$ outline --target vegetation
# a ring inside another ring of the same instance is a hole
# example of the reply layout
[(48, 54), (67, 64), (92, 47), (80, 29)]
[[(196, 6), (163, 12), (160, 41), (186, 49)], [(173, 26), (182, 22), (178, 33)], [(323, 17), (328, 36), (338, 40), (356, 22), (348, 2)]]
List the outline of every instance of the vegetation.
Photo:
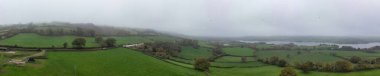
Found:
[(197, 58), (195, 61), (194, 67), (196, 70), (205, 71), (209, 71), (210, 64), (208, 59), (206, 58)]
[(73, 48), (78, 48), (79, 49), (83, 48), (86, 44), (86, 40), (83, 38), (77, 38), (75, 39), (74, 39), (73, 43), (72, 41)]
[(282, 71), (281, 69), (281, 74), (278, 76), (297, 76), (296, 73), (296, 72), (293, 68), (289, 67), (284, 68)]
[(87, 41), (86, 46), (87, 47), (96, 47), (99, 45), (94, 42), (94, 38), (90, 37), (86, 37), (70, 36), (43, 36), (35, 34), (29, 33), (24, 33), (13, 36), (13, 37), (2, 40), (0, 40), (0, 45), (9, 45), (11, 46), (16, 45), (22, 47), (50, 47), (54, 45), (56, 47), (64, 47), (63, 44), (67, 42), (71, 43), (67, 45), (67, 47), (72, 47), (71, 42), (75, 39), (78, 38), (83, 38)]

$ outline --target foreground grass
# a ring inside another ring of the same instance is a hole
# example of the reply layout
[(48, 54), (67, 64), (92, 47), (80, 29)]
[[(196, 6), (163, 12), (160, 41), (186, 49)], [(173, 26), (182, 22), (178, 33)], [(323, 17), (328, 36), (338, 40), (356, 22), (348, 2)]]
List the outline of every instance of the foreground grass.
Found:
[(205, 74), (195, 71), (195, 70), (173, 65), (157, 59), (151, 57), (138, 52), (127, 49), (119, 48), (118, 49), (106, 50), (102, 51), (80, 52), (48, 52), (48, 60), (44, 61), (39, 60), (40, 65), (29, 64), (25, 67), (8, 66), (4, 68), (5, 72), (0, 75), (5, 76), (123, 76), (127, 75), (136, 76), (201, 76)]

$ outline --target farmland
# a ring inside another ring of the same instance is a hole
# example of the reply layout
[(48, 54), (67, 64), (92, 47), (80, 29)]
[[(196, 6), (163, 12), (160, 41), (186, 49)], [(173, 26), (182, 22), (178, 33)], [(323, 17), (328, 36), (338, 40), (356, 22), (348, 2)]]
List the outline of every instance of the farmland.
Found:
[[(213, 41), (189, 39), (164, 35), (150, 35), (148, 34), (138, 35), (126, 33), (118, 33), (114, 36), (102, 36), (103, 41), (97, 43), (99, 36), (95, 36), (90, 32), (80, 34), (76, 31), (69, 31), (74, 28), (64, 28), (65, 32), (70, 32), (59, 34), (59, 31), (54, 31), (58, 33), (49, 34), (49, 32), (31, 33), (16, 33), (8, 38), (0, 39), (0, 45), (5, 46), (0, 48), (0, 62), (2, 66), (0, 69), (1, 73), (0, 76), (92, 76), (122, 76), (126, 75), (141, 76), (150, 76), (154, 75), (171, 76), (245, 76), (249, 75), (270, 76), (278, 76), (285, 67), (290, 67), (294, 68), (296, 74), (302, 76), (354, 76), (358, 75), (367, 76), (371, 76), (375, 75), (380, 71), (376, 62), (380, 58), (380, 54), (379, 50), (347, 48), (336, 47), (332, 45), (302, 46), (291, 44), (283, 44), (279, 45), (275, 44), (257, 43), (250, 44), (246, 43), (222, 41)], [(345, 72), (335, 71), (340, 69), (326, 70), (323, 68), (308, 70), (306, 74), (304, 69), (304, 64), (309, 63), (314, 66), (305, 65), (309, 67), (317, 67), (317, 63), (323, 67), (331, 66), (327, 68), (336, 68), (338, 61), (345, 61), (351, 65), (352, 70)], [(210, 64), (207, 71), (200, 71), (196, 66), (199, 59), (204, 59)], [(73, 48), (72, 42), (79, 38), (83, 38), (84, 42), (86, 48)], [(143, 43), (145, 44), (122, 48), (120, 45), (139, 44)], [(37, 30), (48, 30), (52, 27), (45, 27), (43, 28), (37, 28)], [(30, 58), (36, 59), (36, 62), (28, 62)], [(69, 48), (62, 48), (66, 41)], [(114, 43), (110, 43), (114, 46), (107, 46), (114, 38)], [(10, 62), (20, 60), (21, 64)], [(352, 61), (355, 56), (358, 62)], [(36, 58), (42, 55), (44, 58)], [(93, 29), (85, 29), (90, 31)], [(88, 48), (96, 48), (94, 49), (86, 49)]]
[[(25, 47), (53, 47), (51, 46), (59, 47), (63, 47), (63, 45), (65, 42), (69, 43), (69, 46), (71, 46), (70, 43), (76, 38), (78, 38), (78, 36), (41, 36), (36, 34), (28, 33), (22, 33), (24, 34), (19, 34), (11, 38), (5, 39), (4, 40), (0, 40), (0, 44), (3, 45), (11, 45), (11, 46), (15, 45)], [(82, 37), (85, 38), (87, 42), (88, 41), (86, 45), (88, 47), (94, 47), (99, 46), (94, 42), (94, 38), (88, 37)]]
[[(100, 51), (78, 52), (48, 52), (48, 58), (50, 59), (44, 60), (38, 60), (39, 65), (35, 64), (30, 64), (22, 68), (14, 66), (8, 66), (4, 68), (6, 72), (0, 75), (9, 76), (66, 76), (68, 75), (73, 76), (77, 75), (78, 76), (104, 76), (109, 75), (113, 76), (132, 75), (140, 76), (143, 75), (150, 75), (148, 76), (154, 75), (177, 76), (183, 76), (194, 75), (198, 76), (204, 74), (194, 70), (172, 65), (154, 58), (150, 57), (138, 52), (127, 49), (117, 48), (119, 49), (106, 50)], [(139, 64), (141, 66), (135, 66)]]

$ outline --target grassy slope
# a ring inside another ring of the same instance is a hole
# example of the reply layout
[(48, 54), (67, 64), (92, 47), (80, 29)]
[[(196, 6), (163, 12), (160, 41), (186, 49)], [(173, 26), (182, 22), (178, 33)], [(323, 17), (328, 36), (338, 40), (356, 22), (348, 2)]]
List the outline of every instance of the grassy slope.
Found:
[(118, 41), (117, 42), (116, 44), (120, 45), (121, 44), (130, 44), (141, 43), (146, 42), (161, 41), (173, 42), (177, 39), (171, 37), (163, 36), (128, 36), (124, 37), (111, 37), (114, 38)]
[(211, 51), (209, 51), (209, 49), (202, 47), (201, 47), (197, 49), (192, 48), (194, 47), (187, 46), (186, 47), (182, 47), (182, 49), (180, 55), (180, 56), (187, 59), (192, 59), (200, 57), (208, 58), (209, 57), (212, 55)]
[(228, 54), (242, 56), (253, 56), (253, 50), (249, 48), (242, 48), (238, 47), (235, 47), (231, 48), (223, 48), (223, 51)]
[[(0, 41), (0, 44), (3, 45), (13, 45), (17, 44), (18, 46), (29, 47), (51, 47), (53, 44), (56, 47), (63, 47), (63, 43), (67, 42), (69, 44), (69, 48), (71, 46), (71, 42), (76, 38), (79, 38), (76, 36), (41, 36), (36, 34), (26, 33), (22, 33), (24, 34), (19, 34), (13, 37), (3, 40)], [(86, 37), (82, 37), (85, 38), (87, 42), (86, 46), (89, 47), (94, 47), (98, 45), (94, 42), (94, 38)]]
[(8, 76), (75, 76), (76, 73), (79, 76), (126, 76), (124, 75), (139, 76), (188, 76), (190, 75), (201, 76), (205, 74), (198, 72), (191, 69), (187, 69), (179, 66), (175, 66), (171, 64), (161, 61), (138, 52), (127, 49), (119, 48), (117, 49), (107, 50), (103, 51), (81, 52), (48, 52), (49, 59), (41, 63), (44, 64), (39, 66), (33, 65), (29, 65), (24, 68), (9, 66), (3, 69), (7, 70), (1, 75)]

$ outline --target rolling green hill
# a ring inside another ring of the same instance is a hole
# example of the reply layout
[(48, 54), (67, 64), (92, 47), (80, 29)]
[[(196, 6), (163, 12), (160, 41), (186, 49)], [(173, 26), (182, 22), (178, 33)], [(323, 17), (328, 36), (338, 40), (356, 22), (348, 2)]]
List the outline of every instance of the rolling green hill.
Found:
[(100, 51), (74, 52), (48, 52), (48, 58), (50, 59), (44, 60), (40, 60), (36, 62), (40, 64), (29, 64), (24, 67), (8, 66), (4, 68), (4, 73), (0, 74), (0, 76), (123, 76), (127, 75), (134, 76), (203, 76), (204, 73), (196, 71), (192, 69), (189, 69), (178, 66), (173, 65), (165, 62), (143, 54), (139, 52), (127, 49), (119, 48), (115, 49)]

